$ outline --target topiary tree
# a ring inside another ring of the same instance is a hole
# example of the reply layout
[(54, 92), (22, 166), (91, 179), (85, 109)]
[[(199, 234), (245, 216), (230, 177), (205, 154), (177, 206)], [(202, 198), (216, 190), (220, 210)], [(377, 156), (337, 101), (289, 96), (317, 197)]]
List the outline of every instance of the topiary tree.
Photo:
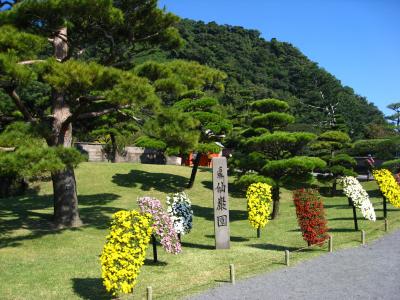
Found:
[[(210, 152), (220, 152), (220, 147), (214, 142), (221, 141), (230, 130), (232, 126), (223, 107), (219, 104), (218, 95), (224, 90), (223, 81), (226, 77), (223, 72), (197, 63), (178, 60), (162, 63), (149, 61), (136, 67), (135, 71), (138, 75), (147, 77), (164, 103), (168, 107), (166, 111), (160, 113), (156, 120), (149, 120), (149, 124), (144, 132), (151, 140), (139, 138), (140, 146), (147, 146), (147, 142), (153, 143), (157, 140), (163, 142), (168, 153), (182, 154), (192, 151), (199, 153), (194, 160), (191, 176), (188, 184), (188, 188), (192, 187), (196, 176), (201, 156)], [(155, 124), (163, 124), (166, 115), (171, 116), (171, 123), (176, 118), (187, 118), (195, 127), (183, 123), (180, 128), (176, 126), (162, 133), (157, 132)], [(194, 128), (198, 133), (193, 133)]]
[(336, 152), (349, 146), (351, 140), (347, 133), (339, 131), (328, 131), (321, 134), (314, 143), (309, 146), (314, 151), (316, 155), (322, 158), (328, 165), (324, 168), (319, 169), (323, 174), (320, 178), (321, 181), (332, 183), (331, 190), (331, 194), (334, 195), (336, 191), (337, 181), (338, 177), (343, 176), (354, 176), (358, 175), (353, 171), (353, 167), (357, 164), (356, 160), (347, 154), (344, 153), (336, 154)]
[(260, 182), (260, 176), (264, 176), (264, 182), (273, 182), (272, 196), (273, 200), (273, 207), (272, 218), (276, 218), (279, 211), (280, 187), (294, 182), (299, 183), (306, 183), (312, 180), (311, 172), (316, 168), (321, 168), (325, 166), (325, 162), (318, 158), (309, 157), (301, 155), (304, 148), (310, 142), (315, 139), (316, 135), (305, 132), (291, 132), (277, 131), (284, 129), (286, 125), (294, 122), (294, 117), (288, 113), (289, 106), (286, 102), (275, 99), (265, 99), (252, 102), (250, 105), (251, 110), (247, 122), (247, 126), (241, 129), (241, 139), (237, 150), (230, 161), (230, 166), (234, 169), (238, 169), (239, 182), (249, 182), (253, 178)]

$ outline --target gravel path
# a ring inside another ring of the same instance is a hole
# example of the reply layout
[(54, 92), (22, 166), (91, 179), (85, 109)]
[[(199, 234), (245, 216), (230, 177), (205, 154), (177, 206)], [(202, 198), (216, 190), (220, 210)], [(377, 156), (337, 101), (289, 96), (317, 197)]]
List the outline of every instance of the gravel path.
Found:
[(400, 231), (397, 231), (367, 245), (326, 254), (314, 259), (300, 263), (295, 266), (286, 268), (249, 279), (237, 281), (236, 285), (226, 284), (189, 299), (192, 299), (279, 299), (400, 299)]

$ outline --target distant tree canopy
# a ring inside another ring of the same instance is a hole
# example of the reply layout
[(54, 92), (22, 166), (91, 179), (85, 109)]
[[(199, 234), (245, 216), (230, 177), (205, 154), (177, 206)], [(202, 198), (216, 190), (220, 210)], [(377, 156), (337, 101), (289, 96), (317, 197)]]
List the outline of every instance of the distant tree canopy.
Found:
[(230, 106), (233, 116), (239, 111), (246, 111), (250, 102), (255, 99), (270, 98), (285, 99), (290, 105), (293, 113), (296, 118), (296, 123), (291, 126), (295, 131), (299, 128), (312, 127), (310, 130), (320, 133), (327, 130), (337, 130), (337, 123), (341, 123), (353, 139), (365, 138), (371, 125), (376, 126), (386, 123), (383, 114), (363, 97), (358, 95), (349, 87), (343, 86), (339, 80), (310, 60), (296, 48), (290, 44), (274, 39), (267, 41), (260, 37), (260, 32), (256, 30), (249, 30), (237, 26), (219, 25), (214, 22), (207, 23), (185, 19), (177, 25), (181, 35), (186, 44), (180, 49), (159, 54), (164, 57), (193, 60), (223, 71), (228, 75), (225, 85), (225, 91), (221, 103)]

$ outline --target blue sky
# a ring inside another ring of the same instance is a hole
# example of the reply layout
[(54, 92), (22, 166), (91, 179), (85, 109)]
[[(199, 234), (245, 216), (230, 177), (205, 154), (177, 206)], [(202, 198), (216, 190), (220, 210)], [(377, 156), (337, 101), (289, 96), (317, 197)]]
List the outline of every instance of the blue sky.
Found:
[(233, 0), (161, 0), (159, 4), (180, 17), (206, 21), (215, 21), (220, 24), (236, 25), (259, 30), (267, 41), (274, 37), (281, 41), (289, 42), (301, 50), (304, 54), (341, 80), (342, 84), (352, 87), (356, 93), (365, 97), (376, 105), (387, 115), (391, 112), (385, 108), (389, 103), (400, 102), (400, 0), (301, 0), (249, 0), (245, 1)]

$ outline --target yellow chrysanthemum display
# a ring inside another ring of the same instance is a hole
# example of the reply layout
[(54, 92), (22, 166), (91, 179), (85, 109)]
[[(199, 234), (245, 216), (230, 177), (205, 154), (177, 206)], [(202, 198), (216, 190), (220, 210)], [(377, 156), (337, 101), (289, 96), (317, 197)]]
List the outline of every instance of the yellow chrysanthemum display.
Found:
[(113, 215), (109, 236), (107, 236), (107, 240), (100, 258), (102, 269), (102, 273), (103, 283), (107, 291), (116, 296), (122, 293), (131, 293), (137, 281), (137, 277), (144, 262), (147, 248), (149, 243), (152, 232), (152, 218), (150, 214), (141, 214), (136, 211), (119, 211)]
[(252, 226), (257, 229), (263, 227), (267, 224), (269, 215), (271, 214), (272, 208), (272, 195), (271, 191), (272, 187), (265, 183), (254, 183), (249, 186), (246, 193), (248, 212), (248, 218), (251, 225)]
[(400, 187), (397, 183), (394, 177), (390, 171), (386, 169), (381, 169), (379, 170), (375, 170), (373, 171), (373, 175), (378, 184), (381, 191), (383, 195), (393, 206), (398, 207), (400, 208)]

